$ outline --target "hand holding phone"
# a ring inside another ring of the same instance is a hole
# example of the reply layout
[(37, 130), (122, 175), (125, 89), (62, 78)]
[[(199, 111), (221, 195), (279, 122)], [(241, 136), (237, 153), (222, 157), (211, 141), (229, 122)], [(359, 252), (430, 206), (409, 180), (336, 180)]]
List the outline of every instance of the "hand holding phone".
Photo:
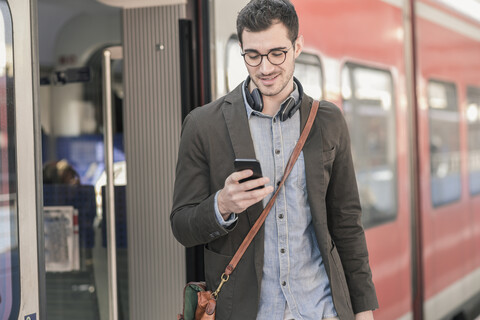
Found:
[[(242, 183), (251, 180), (257, 179), (263, 177), (260, 164), (258, 160), (254, 159), (235, 159), (234, 164), (235, 169), (237, 172), (240, 171), (247, 170), (249, 169), (253, 171), (253, 174), (249, 177), (246, 178), (239, 181), (239, 183)], [(264, 188), (264, 185), (255, 188), (250, 190), (255, 190), (259, 189)]]
[[(244, 211), (249, 207), (262, 200), (274, 191), (273, 186), (258, 185), (259, 183), (268, 184), (269, 180), (268, 177), (262, 177), (262, 173), (260, 163), (254, 159), (236, 159), (234, 165), (236, 172), (232, 173), (225, 181), (224, 188), (220, 190), (217, 198), (219, 211), (225, 220), (229, 218), (231, 213), (239, 213)], [(252, 170), (253, 174), (247, 177), (243, 171), (248, 169)], [(246, 182), (254, 179), (261, 179), (256, 185), (254, 182)], [(255, 186), (250, 189), (248, 187), (252, 184)]]

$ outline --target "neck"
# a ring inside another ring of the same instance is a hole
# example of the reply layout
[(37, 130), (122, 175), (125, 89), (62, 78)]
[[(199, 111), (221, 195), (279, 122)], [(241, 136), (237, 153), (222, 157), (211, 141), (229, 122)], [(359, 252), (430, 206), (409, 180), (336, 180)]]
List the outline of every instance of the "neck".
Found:
[[(262, 95), (263, 103), (263, 108), (262, 113), (270, 116), (274, 116), (278, 112), (282, 104), (294, 90), (293, 77), (290, 82), (281, 92), (277, 94), (272, 96), (268, 96)], [(252, 80), (251, 82), (250, 80), (249, 89), (251, 91), (256, 87)]]

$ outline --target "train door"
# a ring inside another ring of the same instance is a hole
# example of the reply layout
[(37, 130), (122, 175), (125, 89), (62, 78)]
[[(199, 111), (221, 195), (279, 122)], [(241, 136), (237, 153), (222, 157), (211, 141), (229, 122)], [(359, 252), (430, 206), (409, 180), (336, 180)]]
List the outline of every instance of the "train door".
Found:
[(32, 64), (31, 23), (29, 13), (31, 9), (31, 2), (26, 0), (12, 1), (1, 0), (0, 5), (0, 319), (35, 319), (39, 308), (38, 292), (37, 233), (35, 212), (37, 212), (36, 201), (37, 194), (36, 185), (35, 149), (34, 130), (34, 88), (31, 80)]
[(45, 247), (45, 284), (44, 319), (142, 319), (174, 317), (181, 307), (178, 302), (185, 282), (185, 251), (172, 237), (169, 220), (175, 167), (181, 123), (179, 41), (178, 32), (179, 20), (185, 16), (185, 1), (156, 0), (135, 2), (107, 0), (84, 1), (38, 0), (40, 76), (40, 115), (42, 127), (43, 205), (43, 227)]
[[(111, 45), (121, 45), (121, 9), (111, 8), (92, 1), (79, 5), (63, 1), (38, 0), (40, 82), (39, 101), (41, 124), (43, 183), (43, 217), (45, 273), (45, 317), (51, 319), (128, 319), (128, 285), (125, 188), (126, 184), (126, 165), (123, 141), (123, 67), (120, 47), (111, 49)], [(116, 229), (111, 222), (116, 221)]]
[(479, 211), (475, 204), (478, 199), (478, 162), (477, 157), (479, 146), (475, 126), (478, 121), (478, 107), (473, 89), (480, 85), (478, 58), (480, 51), (480, 20), (472, 12), (478, 12), (479, 4), (473, 2), (469, 5), (438, 1), (415, 1), (416, 16), (417, 76), (418, 113), (419, 125), (418, 129), (420, 189), (421, 204), (420, 208), (423, 258), (423, 314), (425, 319), (456, 318), (469, 318), (478, 315), (480, 294), (480, 266), (478, 262), (478, 230), (474, 223)]

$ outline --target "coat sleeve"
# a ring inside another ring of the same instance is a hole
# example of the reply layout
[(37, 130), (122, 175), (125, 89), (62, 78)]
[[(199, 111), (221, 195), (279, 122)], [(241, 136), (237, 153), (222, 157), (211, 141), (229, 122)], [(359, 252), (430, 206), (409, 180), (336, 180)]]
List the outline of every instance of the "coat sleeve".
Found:
[(354, 313), (377, 309), (378, 305), (375, 289), (373, 283), (364, 231), (361, 220), (361, 209), (351, 151), (350, 138), (345, 120), (340, 110), (336, 107), (336, 118), (337, 146), (337, 150), (326, 195), (326, 201), (329, 230), (339, 254), (345, 274)]
[(227, 234), (231, 230), (235, 227), (235, 223), (227, 229), (221, 226), (216, 217), (214, 207), (215, 191), (211, 191), (210, 174), (210, 169), (205, 145), (202, 141), (202, 136), (200, 130), (198, 130), (194, 116), (191, 112), (186, 118), (183, 125), (176, 169), (176, 175), (173, 198), (173, 206), (170, 218), (172, 230), (175, 237), (180, 243), (187, 247), (203, 244), (207, 243)]

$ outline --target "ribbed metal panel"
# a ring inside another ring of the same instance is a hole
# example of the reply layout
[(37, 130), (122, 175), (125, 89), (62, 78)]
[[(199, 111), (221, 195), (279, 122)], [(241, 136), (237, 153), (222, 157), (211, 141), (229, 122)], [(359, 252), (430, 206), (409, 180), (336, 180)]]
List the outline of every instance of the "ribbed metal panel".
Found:
[(185, 5), (172, 5), (166, 6), (123, 10), (123, 17), (125, 108), (125, 143), (127, 167), (128, 252), (130, 319), (174, 319), (181, 308), (181, 296), (185, 279), (185, 250), (172, 236), (169, 219), (172, 202), (173, 185), (181, 125), (181, 108), (178, 19), (185, 17)]

